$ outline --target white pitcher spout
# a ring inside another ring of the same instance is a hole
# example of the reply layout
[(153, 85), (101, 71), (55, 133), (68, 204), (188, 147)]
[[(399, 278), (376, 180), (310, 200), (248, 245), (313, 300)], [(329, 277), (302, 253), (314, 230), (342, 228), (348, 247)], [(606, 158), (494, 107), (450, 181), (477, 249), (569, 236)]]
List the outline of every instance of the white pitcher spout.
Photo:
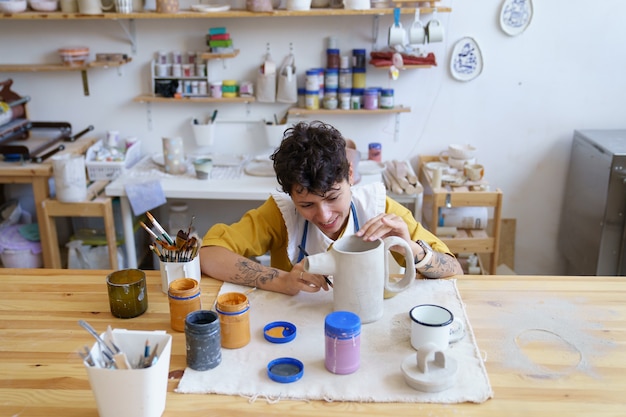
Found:
[(335, 257), (333, 256), (331, 252), (322, 253), (313, 255), (305, 257), (304, 268), (305, 271), (314, 274), (328, 275), (332, 275), (335, 273), (336, 269)]

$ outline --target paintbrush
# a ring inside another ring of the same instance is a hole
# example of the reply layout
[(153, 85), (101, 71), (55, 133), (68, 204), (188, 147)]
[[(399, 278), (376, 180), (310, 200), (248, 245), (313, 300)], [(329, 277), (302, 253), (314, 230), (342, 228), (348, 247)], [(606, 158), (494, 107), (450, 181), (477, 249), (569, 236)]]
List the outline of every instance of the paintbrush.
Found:
[(144, 222), (140, 221), (140, 225), (156, 240), (160, 240), (159, 236), (156, 235)]
[[(327, 275), (324, 275), (324, 278), (327, 284), (332, 288), (333, 288), (333, 284), (330, 280)], [(306, 250), (301, 246), (303, 245), (298, 245), (298, 247), (302, 252), (305, 256), (309, 256), (309, 255)]]
[(174, 242), (170, 236), (168, 234), (158, 222), (152, 215), (150, 212), (146, 212), (147, 217), (148, 217), (151, 222), (156, 228), (162, 236), (170, 245), (174, 245)]

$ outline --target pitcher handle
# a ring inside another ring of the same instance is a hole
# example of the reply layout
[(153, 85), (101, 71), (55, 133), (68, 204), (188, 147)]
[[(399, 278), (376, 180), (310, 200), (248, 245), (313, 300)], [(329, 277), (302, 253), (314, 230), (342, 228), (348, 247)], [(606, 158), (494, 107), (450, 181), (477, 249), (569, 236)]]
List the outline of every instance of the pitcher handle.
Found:
[(391, 236), (383, 239), (386, 256), (391, 246), (402, 246), (405, 250), (404, 257), (405, 255), (405, 265), (403, 278), (398, 283), (391, 283), (389, 280), (389, 264), (388, 257), (385, 258), (385, 290), (389, 292), (396, 293), (400, 292), (408, 288), (412, 284), (415, 279), (416, 273), (415, 271), (412, 250), (408, 243), (404, 240), (396, 236)]

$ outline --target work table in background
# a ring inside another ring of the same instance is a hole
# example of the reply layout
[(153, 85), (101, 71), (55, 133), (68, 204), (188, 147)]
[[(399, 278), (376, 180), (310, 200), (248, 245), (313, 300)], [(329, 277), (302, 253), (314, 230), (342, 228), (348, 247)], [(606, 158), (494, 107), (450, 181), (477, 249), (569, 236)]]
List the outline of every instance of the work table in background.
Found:
[[(125, 174), (112, 182), (106, 187), (106, 195), (113, 197), (120, 197), (120, 204), (124, 235), (125, 247), (129, 267), (133, 268), (137, 267), (137, 255), (136, 251), (132, 208), (126, 192), (126, 185), (158, 179), (164, 195), (167, 199), (243, 201), (264, 202), (272, 192), (281, 191), (275, 176), (262, 176), (250, 175), (245, 172), (243, 159), (239, 167), (214, 167), (212, 177), (207, 180), (200, 180), (195, 178), (192, 167), (185, 175), (176, 176), (163, 173), (158, 167), (150, 162), (152, 156), (147, 156)], [(361, 183), (368, 183), (381, 180), (380, 173), (361, 176)], [(237, 168), (240, 172), (233, 173)]]
[[(467, 276), (458, 277), (457, 285), (493, 388), (495, 397), (481, 404), (371, 403), (303, 401), (286, 400), (271, 404), (260, 398), (253, 402), (238, 396), (179, 394), (174, 392), (179, 380), (175, 375), (169, 380), (166, 407), (163, 417), (205, 417), (209, 415), (284, 416), (337, 416), (356, 415), (381, 416), (415, 415), (514, 416), (622, 416), (626, 407), (626, 306), (626, 280), (622, 277), (507, 276)], [(171, 331), (167, 296), (161, 291), (159, 271), (147, 271), (149, 310), (140, 317), (126, 320), (116, 319), (110, 314), (105, 281), (107, 270), (0, 269), (0, 282), (4, 290), (0, 293), (0, 416), (39, 417), (57, 415), (68, 417), (94, 417), (98, 414), (85, 369), (77, 352), (83, 345), (93, 345), (94, 339), (78, 325), (78, 320), (84, 319), (100, 332), (108, 326), (136, 330), (165, 330), (173, 336), (170, 371), (185, 370), (185, 333)], [(210, 308), (222, 284), (218, 281), (203, 276), (201, 283), (203, 307)]]

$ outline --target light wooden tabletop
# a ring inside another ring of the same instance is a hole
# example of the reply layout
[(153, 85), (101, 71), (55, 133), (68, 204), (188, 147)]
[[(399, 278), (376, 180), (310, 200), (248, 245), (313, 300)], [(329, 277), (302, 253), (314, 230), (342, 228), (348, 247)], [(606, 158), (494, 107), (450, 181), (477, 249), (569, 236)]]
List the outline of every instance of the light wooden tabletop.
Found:
[[(480, 404), (363, 403), (283, 401), (271, 405), (260, 399), (250, 404), (247, 399), (235, 396), (179, 394), (174, 392), (179, 380), (173, 377), (169, 381), (165, 417), (248, 416), (342, 416), (350, 415), (385, 416), (555, 416), (625, 416), (626, 409), (626, 279), (622, 277), (476, 276), (463, 276), (456, 281), (494, 390), (494, 398)], [(98, 413), (84, 367), (76, 352), (84, 345), (93, 345), (93, 338), (76, 323), (83, 318), (100, 332), (108, 326), (137, 330), (165, 330), (173, 336), (170, 372), (185, 369), (185, 334), (170, 330), (167, 296), (161, 292), (159, 271), (147, 271), (149, 290), (149, 309), (143, 316), (127, 320), (113, 318), (109, 311), (105, 280), (108, 271), (34, 269), (30, 270), (0, 269), (0, 416), (38, 417), (96, 417)], [(211, 306), (220, 286), (220, 282), (204, 277), (201, 284), (203, 306)]]

